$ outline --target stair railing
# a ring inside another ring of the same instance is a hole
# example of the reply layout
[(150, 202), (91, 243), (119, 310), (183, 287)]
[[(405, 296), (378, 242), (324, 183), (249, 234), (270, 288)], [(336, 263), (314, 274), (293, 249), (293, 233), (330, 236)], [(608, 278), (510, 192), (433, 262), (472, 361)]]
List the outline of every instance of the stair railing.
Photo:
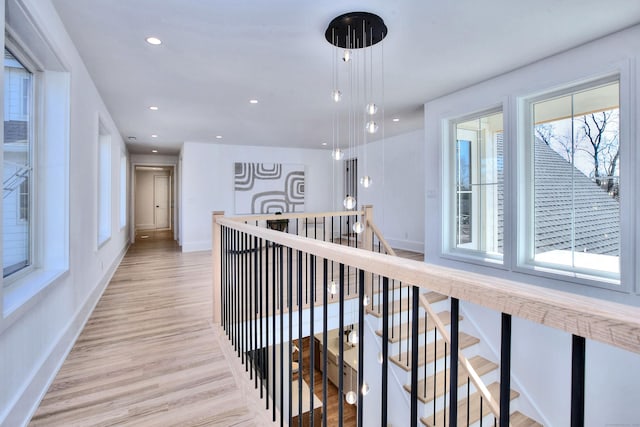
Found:
[[(320, 338), (324, 351), (320, 363), (324, 365), (322, 382), (327, 385), (328, 295), (330, 289), (329, 262), (338, 266), (336, 303), (338, 307), (339, 343), (338, 357), (342, 363), (346, 354), (344, 335), (351, 320), (346, 310), (347, 268), (355, 272), (358, 303), (349, 307), (358, 312), (358, 336), (363, 339), (364, 288), (365, 276), (374, 275), (382, 278), (383, 318), (389, 319), (389, 282), (411, 283), (413, 308), (420, 306), (421, 290), (427, 289), (450, 298), (452, 327), (449, 340), (451, 367), (458, 366), (458, 331), (454, 324), (458, 318), (458, 301), (463, 300), (502, 313), (502, 326), (500, 400), (500, 427), (509, 425), (510, 332), (512, 315), (572, 334), (572, 373), (571, 412), (572, 426), (584, 426), (585, 388), (585, 340), (590, 339), (640, 354), (640, 312), (639, 308), (497, 278), (443, 267), (331, 243), (336, 236), (333, 232), (330, 240), (316, 240), (257, 226), (249, 220), (234, 220), (214, 212), (213, 225), (213, 244), (214, 322), (222, 325), (256, 383), (260, 382), (261, 393), (267, 392), (266, 406), (273, 402), (273, 419), (276, 420), (276, 401), (282, 405), (284, 387), (289, 388), (289, 400), (293, 394), (293, 383), (288, 379), (284, 382), (283, 365), (286, 360), (289, 373), (294, 371), (292, 348), (295, 339), (301, 350), (302, 336), (314, 337), (314, 313), (323, 316)], [(388, 340), (389, 324), (383, 320), (382, 381), (381, 396), (375, 396), (381, 425), (387, 425)], [(357, 384), (358, 426), (363, 425), (363, 416), (360, 412), (363, 400), (363, 353), (360, 344), (357, 357), (359, 366)], [(307, 389), (298, 373), (298, 420), (303, 411), (301, 396), (306, 395), (314, 408), (313, 379)], [(344, 424), (343, 392), (349, 389), (343, 378), (348, 374), (339, 363), (339, 417), (336, 425)], [(303, 288), (308, 285), (310, 296), (319, 288), (322, 309), (302, 305)], [(413, 339), (411, 345), (411, 386), (417, 383), (417, 340)], [(412, 335), (417, 336), (417, 310), (413, 310)], [(416, 426), (417, 411), (412, 397), (411, 425)], [(314, 361), (314, 339), (310, 339), (309, 358)], [(291, 425), (293, 404), (289, 401), (287, 423)], [(282, 344), (277, 357), (276, 346), (283, 342), (289, 342), (286, 354)], [(305, 361), (298, 350), (299, 369)], [(455, 418), (450, 416), (450, 425), (456, 425)], [(284, 424), (285, 415), (281, 413), (280, 424)], [(432, 313), (430, 317), (435, 320), (439, 316)], [(298, 332), (291, 332), (295, 324)], [(451, 377), (457, 378), (452, 368)]]
[[(491, 394), (491, 393), (462, 351), (458, 351), (458, 358), (459, 362), (476, 388), (482, 395), (489, 407), (497, 422), (500, 422), (500, 409), (498, 404)], [(444, 324), (434, 310), (431, 304), (423, 294), (419, 296), (420, 307), (426, 312), (426, 316), (432, 319), (437, 330), (448, 345), (451, 346), (451, 338)], [(372, 233), (374, 241), (376, 238), (381, 244), (384, 249), (384, 253), (393, 256), (397, 256), (396, 252), (388, 243), (380, 230), (373, 221), (373, 216), (371, 213), (371, 206), (364, 207), (364, 216), (367, 228)], [(450, 381), (455, 381), (457, 384), (457, 379), (450, 375)], [(452, 317), (452, 322), (459, 320)]]

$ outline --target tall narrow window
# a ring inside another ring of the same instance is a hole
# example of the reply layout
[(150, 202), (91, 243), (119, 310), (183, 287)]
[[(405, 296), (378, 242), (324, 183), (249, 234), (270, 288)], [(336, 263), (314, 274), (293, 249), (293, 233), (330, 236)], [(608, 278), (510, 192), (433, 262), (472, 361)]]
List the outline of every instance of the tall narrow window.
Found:
[(503, 144), (503, 115), (498, 111), (453, 124), (454, 136), (451, 150), (454, 175), (452, 181), (452, 207), (449, 222), (453, 241), (451, 246), (457, 250), (479, 252), (484, 257), (501, 259), (503, 251)]
[(529, 262), (558, 269), (619, 279), (620, 269), (620, 204), (619, 81), (614, 81), (564, 93), (560, 95), (539, 100), (531, 104), (533, 120), (531, 152), (533, 156), (533, 197), (532, 220), (529, 247)]
[(111, 162), (111, 136), (104, 131), (102, 124), (100, 124), (100, 128), (98, 150), (98, 215), (98, 247), (105, 242), (111, 237), (111, 222), (112, 217), (111, 208), (111, 171), (112, 167)]
[(4, 132), (3, 155), (4, 170), (3, 177), (3, 277), (7, 277), (32, 265), (32, 242), (31, 233), (32, 225), (31, 202), (33, 191), (33, 155), (34, 151), (32, 94), (33, 90), (33, 75), (9, 50), (5, 49), (4, 62)]
[(127, 157), (123, 154), (120, 159), (120, 227), (123, 228), (127, 225)]

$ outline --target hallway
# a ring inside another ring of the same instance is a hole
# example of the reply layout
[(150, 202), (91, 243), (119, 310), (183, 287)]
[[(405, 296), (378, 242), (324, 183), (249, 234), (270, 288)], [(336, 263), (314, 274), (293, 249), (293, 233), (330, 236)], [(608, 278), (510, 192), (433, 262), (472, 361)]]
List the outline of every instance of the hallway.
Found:
[(142, 233), (128, 251), (29, 425), (36, 426), (106, 426), (115, 425), (244, 426), (265, 425), (265, 412), (259, 409), (258, 415), (251, 408), (251, 395), (244, 392), (244, 379), (229, 368), (240, 364), (231, 353), (225, 338), (219, 338), (220, 329), (212, 325), (210, 252), (182, 253), (169, 232)]

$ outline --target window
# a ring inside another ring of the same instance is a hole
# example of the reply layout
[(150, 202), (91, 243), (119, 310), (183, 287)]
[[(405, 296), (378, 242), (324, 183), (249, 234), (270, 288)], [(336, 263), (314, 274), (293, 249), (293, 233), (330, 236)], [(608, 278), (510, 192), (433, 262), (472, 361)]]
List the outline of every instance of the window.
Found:
[(485, 258), (501, 259), (503, 251), (503, 198), (504, 194), (503, 181), (503, 112), (491, 112), (453, 123), (453, 129), (449, 152), (452, 175), (451, 180), (450, 203), (451, 207), (448, 221), (451, 239), (449, 245), (450, 251), (481, 256)]
[(531, 161), (526, 182), (530, 182), (527, 211), (528, 215), (524, 262), (536, 266), (606, 278), (620, 279), (620, 170), (621, 156), (619, 134), (620, 123), (619, 96), (619, 81), (615, 80), (596, 83), (533, 100), (530, 104), (532, 125), (529, 131), (530, 139), (527, 151)]
[(120, 160), (120, 227), (123, 228), (127, 225), (127, 160), (126, 156), (122, 153)]
[(98, 247), (106, 242), (111, 236), (111, 137), (104, 129), (102, 123), (99, 123), (98, 148)]
[(3, 154), (4, 171), (3, 178), (3, 277), (6, 278), (32, 265), (32, 225), (30, 220), (33, 216), (31, 212), (31, 196), (34, 190), (32, 185), (34, 143), (33, 132), (34, 124), (32, 100), (34, 74), (18, 60), (11, 51), (5, 49), (4, 62), (4, 131)]

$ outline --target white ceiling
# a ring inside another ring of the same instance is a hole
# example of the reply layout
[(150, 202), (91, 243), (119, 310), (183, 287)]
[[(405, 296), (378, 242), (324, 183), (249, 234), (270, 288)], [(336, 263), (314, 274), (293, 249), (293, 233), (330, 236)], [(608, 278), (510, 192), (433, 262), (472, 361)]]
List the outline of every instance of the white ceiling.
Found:
[[(423, 102), (640, 22), (640, 0), (448, 0), (352, 0), (334, 1), (268, 0), (52, 0), (77, 47), (123, 137), (137, 137), (127, 145), (132, 153), (148, 153), (155, 147), (162, 154), (176, 154), (184, 141), (233, 144), (322, 148), (321, 142), (331, 142), (332, 129), (331, 72), (332, 49), (323, 36), (330, 19), (347, 11), (363, 10), (381, 15), (389, 30), (384, 43), (386, 136), (421, 128)], [(154, 34), (164, 42), (159, 48), (148, 45), (144, 39)], [(260, 101), (256, 106), (248, 103), (252, 97)], [(160, 107), (158, 111), (149, 111), (150, 104)], [(401, 119), (392, 124), (392, 116)]]

